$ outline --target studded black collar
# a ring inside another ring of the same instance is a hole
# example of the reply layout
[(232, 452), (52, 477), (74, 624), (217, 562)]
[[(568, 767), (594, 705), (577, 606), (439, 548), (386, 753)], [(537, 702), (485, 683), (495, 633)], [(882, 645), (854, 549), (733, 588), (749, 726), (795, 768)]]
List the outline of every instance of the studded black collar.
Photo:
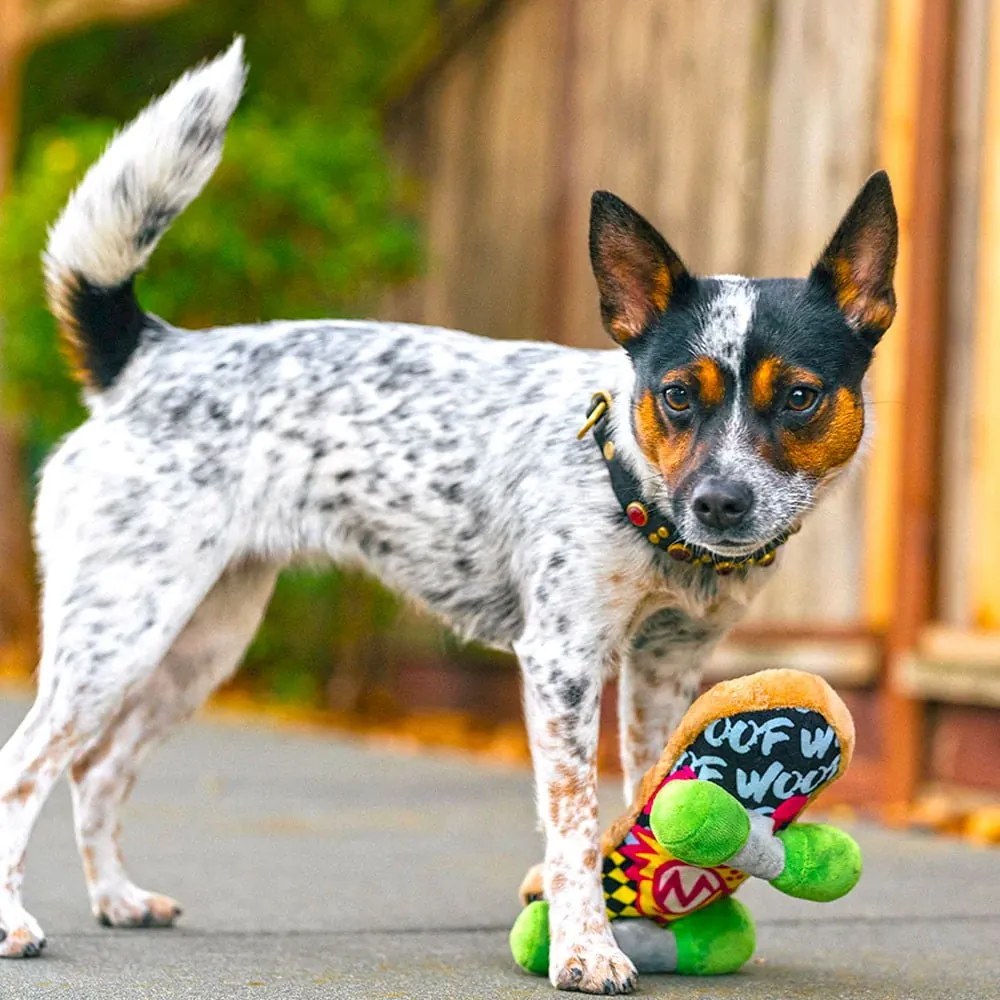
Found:
[(771, 566), (776, 558), (776, 550), (799, 528), (784, 532), (753, 553), (740, 558), (726, 558), (684, 541), (675, 525), (655, 508), (645, 502), (638, 479), (618, 458), (616, 446), (611, 437), (608, 416), (612, 402), (611, 394), (602, 390), (592, 397), (585, 423), (577, 435), (582, 439), (590, 430), (599, 448), (607, 469), (612, 487), (627, 522), (660, 552), (677, 561), (710, 568), (720, 575), (728, 575), (739, 569)]

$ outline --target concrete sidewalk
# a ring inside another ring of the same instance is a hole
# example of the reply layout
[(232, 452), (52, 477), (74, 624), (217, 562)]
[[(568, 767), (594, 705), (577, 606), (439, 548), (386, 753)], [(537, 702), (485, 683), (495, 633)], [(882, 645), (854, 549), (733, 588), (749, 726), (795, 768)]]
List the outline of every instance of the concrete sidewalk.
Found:
[[(129, 808), (123, 846), (139, 884), (177, 897), (186, 907), (180, 926), (167, 930), (110, 930), (99, 928), (90, 916), (72, 838), (68, 791), (61, 785), (43, 814), (28, 856), (26, 903), (45, 928), (50, 943), (42, 959), (0, 963), (0, 998), (279, 998), (538, 998), (555, 996), (545, 982), (519, 973), (507, 955), (506, 932), (517, 911), (515, 890), (524, 869), (540, 856), (527, 773), (449, 758), (412, 757), (331, 738), (205, 721), (189, 727), (151, 759)], [(806, 998), (988, 1000), (1000, 997), (1000, 851), (862, 826), (852, 829), (866, 852), (866, 875), (851, 897), (825, 906), (791, 900), (758, 883), (740, 892), (759, 918), (758, 957), (738, 976), (712, 980), (644, 976), (639, 995), (684, 998)], [(15, 727), (27, 703), (0, 700), (0, 740)], [(606, 817), (618, 809), (614, 789), (608, 788)]]

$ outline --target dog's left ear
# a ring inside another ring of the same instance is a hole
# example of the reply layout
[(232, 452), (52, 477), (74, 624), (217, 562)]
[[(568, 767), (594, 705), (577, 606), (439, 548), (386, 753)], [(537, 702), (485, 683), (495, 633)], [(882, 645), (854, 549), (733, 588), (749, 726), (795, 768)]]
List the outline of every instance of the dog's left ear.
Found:
[(894, 318), (896, 306), (893, 278), (898, 246), (898, 223), (889, 178), (885, 171), (878, 171), (870, 177), (855, 199), (810, 275), (810, 279), (830, 290), (848, 323), (871, 347), (875, 346)]
[(671, 300), (691, 278), (678, 256), (650, 223), (618, 197), (606, 191), (597, 191), (592, 195), (589, 243), (592, 266), (599, 290), (602, 320), (607, 331), (616, 342), (624, 346), (638, 339), (667, 308)]

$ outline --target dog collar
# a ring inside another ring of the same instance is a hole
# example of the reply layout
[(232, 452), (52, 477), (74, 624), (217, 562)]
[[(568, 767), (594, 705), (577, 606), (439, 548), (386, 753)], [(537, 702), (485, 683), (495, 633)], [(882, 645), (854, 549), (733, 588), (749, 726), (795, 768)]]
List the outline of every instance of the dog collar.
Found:
[(784, 532), (751, 554), (740, 558), (720, 557), (706, 549), (684, 541), (675, 525), (643, 499), (640, 483), (633, 473), (619, 460), (607, 419), (612, 403), (610, 392), (601, 390), (592, 397), (585, 422), (578, 433), (578, 439), (582, 439), (588, 432), (592, 432), (606, 466), (613, 491), (621, 507), (624, 518), (649, 544), (676, 561), (697, 566), (711, 567), (718, 575), (728, 575), (739, 569), (745, 569), (753, 566), (766, 567), (774, 564), (777, 549), (793, 534), (799, 530), (799, 526)]

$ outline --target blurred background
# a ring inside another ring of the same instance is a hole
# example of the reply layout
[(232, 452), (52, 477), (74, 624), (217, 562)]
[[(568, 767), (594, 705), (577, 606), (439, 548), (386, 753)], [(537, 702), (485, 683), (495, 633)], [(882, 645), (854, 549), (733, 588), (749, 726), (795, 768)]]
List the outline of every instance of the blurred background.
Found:
[[(878, 166), (891, 172), (902, 224), (898, 319), (879, 349), (871, 386), (877, 424), (868, 463), (796, 539), (752, 616), (715, 656), (712, 678), (779, 664), (817, 670), (843, 691), (859, 723), (859, 756), (840, 795), (853, 802), (914, 811), (937, 824), (960, 823), (966, 804), (1000, 796), (1000, 340), (995, 331), (1000, 292), (1000, 4), (979, 0), (471, 0), (211, 0), (0, 0), (0, 674), (30, 676), (37, 626), (28, 514), (35, 477), (47, 449), (82, 416), (43, 303), (39, 263), (47, 223), (113, 130), (184, 69), (245, 33), (252, 71), (215, 180), (164, 241), (141, 285), (143, 304), (179, 324), (193, 327), (260, 318), (360, 315), (449, 325), (496, 337), (545, 338), (580, 346), (606, 346), (585, 248), (589, 193), (610, 187), (654, 221), (695, 271), (804, 275), (862, 182)], [(356, 728), (524, 760), (516, 669), (510, 658), (459, 645), (368, 581), (332, 572), (293, 572), (283, 578), (260, 636), (225, 698), (237, 704), (281, 704)]]

